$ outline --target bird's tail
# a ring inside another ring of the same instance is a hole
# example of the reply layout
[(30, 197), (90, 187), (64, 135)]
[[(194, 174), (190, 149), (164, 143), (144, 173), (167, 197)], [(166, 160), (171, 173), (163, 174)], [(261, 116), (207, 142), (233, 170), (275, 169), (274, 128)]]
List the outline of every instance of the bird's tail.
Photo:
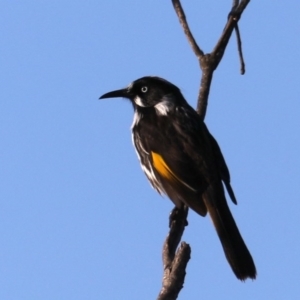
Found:
[[(231, 267), (237, 278), (243, 281), (248, 278), (255, 279), (256, 277), (256, 267), (249, 251), (243, 240), (227, 204), (222, 187), (217, 189), (210, 187), (204, 196), (203, 199), (217, 232), (223, 248), (227, 259)], [(219, 195), (214, 194), (217, 190)], [(217, 201), (213, 200), (217, 198)]]

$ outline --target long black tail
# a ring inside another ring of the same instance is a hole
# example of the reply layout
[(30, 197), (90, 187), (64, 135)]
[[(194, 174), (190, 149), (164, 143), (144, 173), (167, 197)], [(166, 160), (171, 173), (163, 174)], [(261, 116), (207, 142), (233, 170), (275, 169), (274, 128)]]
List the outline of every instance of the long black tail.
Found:
[(224, 194), (223, 188), (215, 188), (209, 187), (206, 194), (204, 195), (203, 199), (217, 232), (225, 253), (227, 259), (233, 271), (238, 279), (243, 280), (248, 278), (255, 279), (256, 277), (256, 268), (251, 255), (239, 231), (227, 204)]

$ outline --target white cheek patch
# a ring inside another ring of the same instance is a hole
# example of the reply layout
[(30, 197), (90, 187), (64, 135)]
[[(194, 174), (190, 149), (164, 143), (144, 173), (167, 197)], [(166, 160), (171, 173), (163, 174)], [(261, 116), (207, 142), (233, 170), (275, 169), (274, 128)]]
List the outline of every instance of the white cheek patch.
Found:
[(145, 106), (142, 101), (142, 99), (138, 96), (137, 95), (134, 99), (135, 104), (141, 107), (145, 107)]
[(172, 110), (174, 106), (175, 105), (166, 98), (162, 98), (162, 101), (157, 104), (154, 106), (156, 111), (158, 115), (167, 116), (170, 111), (171, 110)]
[(155, 105), (155, 109), (157, 113), (157, 114), (166, 116), (168, 114), (169, 110), (169, 108), (165, 103), (161, 102)]

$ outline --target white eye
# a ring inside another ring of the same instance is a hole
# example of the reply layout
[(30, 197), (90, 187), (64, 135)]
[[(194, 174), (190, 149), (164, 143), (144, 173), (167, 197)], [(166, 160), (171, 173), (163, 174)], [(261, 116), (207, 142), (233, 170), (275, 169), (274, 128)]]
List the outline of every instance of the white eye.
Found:
[(141, 89), (142, 92), (145, 93), (147, 92), (148, 88), (147, 86), (143, 86)]

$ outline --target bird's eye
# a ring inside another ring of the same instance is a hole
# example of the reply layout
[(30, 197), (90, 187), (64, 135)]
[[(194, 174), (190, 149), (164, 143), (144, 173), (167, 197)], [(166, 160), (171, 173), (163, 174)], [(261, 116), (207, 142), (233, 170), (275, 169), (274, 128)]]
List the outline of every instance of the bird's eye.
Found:
[(142, 92), (145, 93), (147, 92), (148, 88), (147, 86), (143, 86), (141, 89)]

